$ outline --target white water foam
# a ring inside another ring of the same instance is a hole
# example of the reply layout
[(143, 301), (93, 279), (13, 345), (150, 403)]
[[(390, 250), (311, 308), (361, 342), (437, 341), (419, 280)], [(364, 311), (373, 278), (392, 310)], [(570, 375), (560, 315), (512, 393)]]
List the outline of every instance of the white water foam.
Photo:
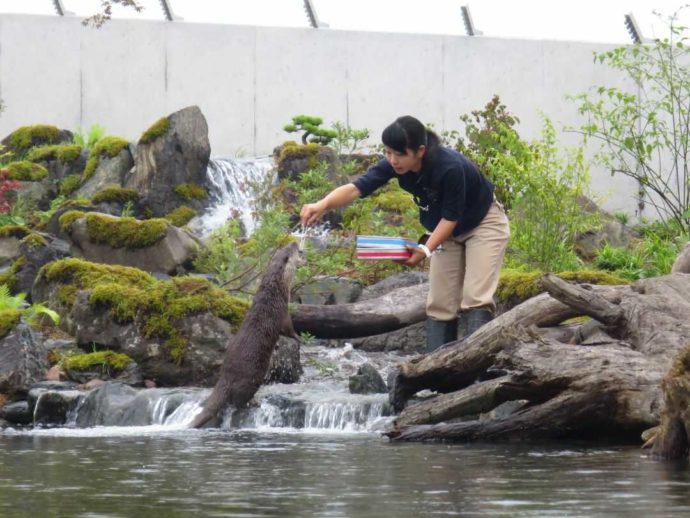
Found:
[(250, 235), (257, 224), (253, 215), (255, 194), (252, 185), (261, 185), (269, 180), (269, 176), (274, 169), (274, 163), (271, 157), (250, 159), (216, 158), (209, 161), (207, 172), (209, 184), (209, 195), (213, 201), (213, 205), (198, 217), (192, 220), (189, 225), (192, 230), (203, 238), (207, 237), (212, 231), (220, 227), (231, 217), (239, 218), (246, 235)]

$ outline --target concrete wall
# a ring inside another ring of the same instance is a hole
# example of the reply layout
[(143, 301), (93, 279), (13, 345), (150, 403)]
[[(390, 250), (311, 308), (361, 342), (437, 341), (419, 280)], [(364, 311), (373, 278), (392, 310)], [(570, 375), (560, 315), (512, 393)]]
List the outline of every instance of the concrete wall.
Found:
[[(189, 105), (198, 104), (207, 118), (213, 156), (269, 154), (278, 143), (292, 137), (281, 130), (295, 114), (320, 115), (327, 124), (340, 120), (356, 128), (370, 128), (376, 144), (381, 130), (397, 116), (411, 113), (440, 131), (460, 128), (459, 115), (482, 108), (495, 93), (521, 121), (520, 133), (528, 138), (538, 135), (543, 112), (559, 127), (578, 124), (576, 105), (564, 96), (581, 92), (593, 85), (622, 83), (616, 73), (593, 62), (593, 54), (611, 47), (597, 44), (467, 37), (217, 25), (147, 21), (111, 21), (99, 30), (82, 27), (79, 18), (46, 16), (0, 15), (0, 96), (7, 107), (0, 117), (0, 138), (21, 125), (46, 123), (73, 130), (99, 124), (112, 133), (134, 140), (158, 118)], [(595, 172), (595, 191), (606, 197), (605, 208), (635, 213), (635, 185), (624, 177)], [(563, 134), (562, 143), (578, 143), (578, 138), (573, 133)]]

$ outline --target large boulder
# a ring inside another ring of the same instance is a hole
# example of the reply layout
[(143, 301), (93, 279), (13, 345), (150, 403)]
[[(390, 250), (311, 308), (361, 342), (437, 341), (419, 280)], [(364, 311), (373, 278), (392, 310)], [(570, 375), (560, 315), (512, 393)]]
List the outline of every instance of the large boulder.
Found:
[(327, 276), (322, 276), (315, 279), (298, 289), (292, 298), (294, 303), (309, 304), (322, 304), (327, 305), (351, 303), (357, 301), (362, 291), (362, 284), (352, 279)]
[(22, 319), (17, 324), (0, 342), (0, 393), (11, 394), (25, 394), (33, 384), (43, 379), (48, 368), (47, 353), (36, 333)]
[(202, 201), (195, 199), (188, 199), (175, 187), (184, 186), (205, 186), (207, 179), (207, 169), (210, 156), (210, 145), (208, 137), (208, 125), (199, 107), (191, 106), (174, 113), (156, 123), (143, 134), (137, 145), (134, 168), (125, 180), (124, 187), (137, 190), (140, 194), (142, 203), (156, 216), (164, 216), (183, 203), (197, 209), (202, 207)]
[(626, 225), (614, 216), (602, 210), (591, 200), (585, 197), (579, 197), (578, 202), (582, 208), (583, 212), (597, 215), (600, 223), (600, 227), (596, 229), (585, 231), (578, 235), (576, 239), (575, 248), (579, 256), (586, 260), (590, 260), (594, 258), (598, 249), (607, 244), (616, 247), (627, 247), (635, 237), (634, 232)]
[(209, 386), (214, 384), (229, 340), (246, 313), (247, 303), (234, 297), (203, 279), (192, 277), (179, 277), (161, 281), (139, 269), (86, 262), (79, 259), (67, 259), (48, 264), (41, 269), (32, 289), (32, 299), (43, 301), (61, 315), (60, 328), (74, 338), (80, 347), (91, 352), (93, 346), (126, 354), (137, 363), (142, 377), (160, 386), (200, 385)]
[(120, 218), (99, 213), (88, 213), (74, 219), (70, 225), (63, 226), (63, 230), (67, 230), (74, 249), (74, 255), (78, 255), (92, 262), (135, 267), (150, 272), (159, 272), (171, 274), (178, 273), (182, 267), (189, 265), (197, 253), (199, 244), (196, 238), (189, 232), (174, 226), (165, 220), (160, 219), (139, 221), (132, 218)]

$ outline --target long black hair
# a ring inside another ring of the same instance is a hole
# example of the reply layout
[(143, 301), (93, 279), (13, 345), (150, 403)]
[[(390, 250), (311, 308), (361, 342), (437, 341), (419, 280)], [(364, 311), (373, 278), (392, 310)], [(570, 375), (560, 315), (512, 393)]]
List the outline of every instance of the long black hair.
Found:
[(408, 148), (416, 152), (422, 144), (426, 147), (425, 158), (432, 153), (439, 145), (439, 138), (435, 132), (426, 128), (419, 120), (411, 116), (408, 115), (399, 117), (391, 124), (384, 129), (382, 133), (382, 141), (384, 145), (396, 151), (405, 154)]

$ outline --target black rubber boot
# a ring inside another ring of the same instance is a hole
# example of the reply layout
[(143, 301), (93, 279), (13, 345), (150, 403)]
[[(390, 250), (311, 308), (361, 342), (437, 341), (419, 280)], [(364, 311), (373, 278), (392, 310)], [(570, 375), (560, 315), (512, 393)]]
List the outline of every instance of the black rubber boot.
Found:
[(426, 340), (427, 344), (426, 351), (428, 353), (433, 351), (445, 344), (457, 340), (457, 320), (443, 321), (428, 319), (426, 322)]
[(483, 309), (471, 309), (465, 313), (466, 327), (466, 337), (470, 336), (481, 327), (493, 319), (493, 314), (489, 310)]

